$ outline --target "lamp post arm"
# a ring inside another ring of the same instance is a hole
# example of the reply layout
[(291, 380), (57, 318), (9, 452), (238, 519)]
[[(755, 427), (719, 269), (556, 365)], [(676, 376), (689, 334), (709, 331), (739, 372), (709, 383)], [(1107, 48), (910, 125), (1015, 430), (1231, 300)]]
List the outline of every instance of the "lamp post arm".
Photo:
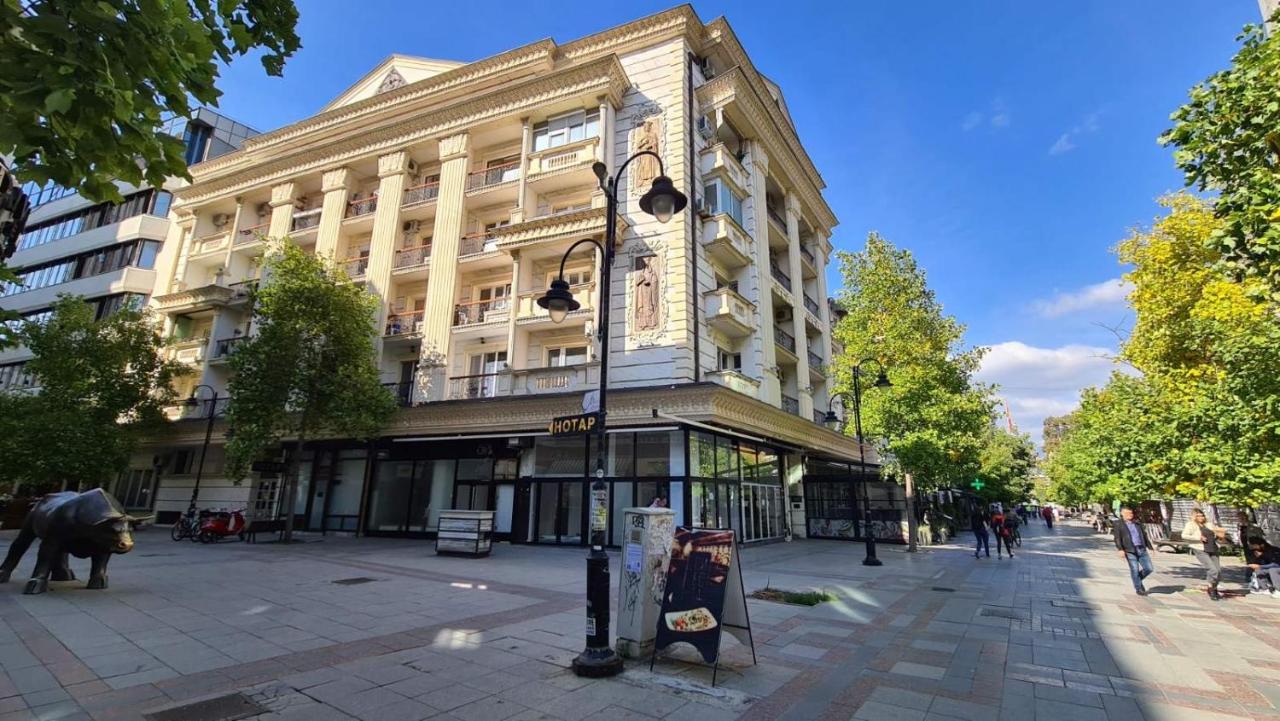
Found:
[(600, 181), (600, 188), (616, 200), (616, 191), (617, 185), (623, 173), (632, 161), (640, 157), (647, 156), (651, 156), (655, 158), (659, 165), (659, 175), (665, 175), (665, 170), (663, 161), (661, 156), (654, 151), (648, 150), (644, 150), (636, 153), (627, 158), (615, 173), (614, 177), (609, 182), (608, 187), (605, 186), (605, 182), (603, 178)]
[(597, 241), (590, 238), (585, 238), (579, 240), (572, 244), (562, 257), (559, 270), (558, 278), (563, 279), (564, 275), (564, 270), (567, 260), (574, 250), (580, 245), (587, 243), (593, 244), (600, 250), (602, 254), (605, 254), (605, 248)]

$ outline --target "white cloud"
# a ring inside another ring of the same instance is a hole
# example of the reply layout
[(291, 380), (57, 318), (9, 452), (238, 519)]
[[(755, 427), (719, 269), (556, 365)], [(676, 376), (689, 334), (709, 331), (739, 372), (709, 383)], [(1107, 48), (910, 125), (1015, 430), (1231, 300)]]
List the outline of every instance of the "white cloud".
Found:
[(965, 131), (970, 131), (983, 123), (984, 116), (981, 112), (973, 111), (966, 115), (962, 123), (962, 129)]
[(1109, 348), (1074, 344), (1052, 348), (1036, 347), (1017, 341), (1006, 341), (990, 347), (976, 376), (979, 381), (999, 385), (998, 395), (1007, 402), (1018, 429), (1029, 434), (1037, 444), (1041, 443), (1043, 422), (1046, 417), (1065, 414), (1076, 407), (1080, 392), (1085, 387), (1104, 384), (1117, 365), (1112, 359), (1115, 350)]
[(1100, 123), (1101, 111), (1095, 111), (1086, 115), (1080, 123), (1074, 126), (1060, 136), (1048, 150), (1048, 155), (1055, 156), (1068, 152), (1078, 147), (1077, 141), (1082, 135), (1094, 133), (1100, 129)]
[(981, 111), (975, 110), (968, 113), (964, 118), (961, 124), (962, 130), (966, 132), (971, 131), (985, 124), (996, 130), (1000, 130), (1009, 126), (1011, 122), (1011, 117), (1006, 105), (1001, 98), (996, 98), (991, 103), (989, 111)]
[(1034, 301), (1033, 310), (1039, 315), (1046, 318), (1055, 318), (1086, 310), (1123, 304), (1133, 287), (1121, 278), (1114, 278), (1103, 282), (1087, 286), (1076, 291), (1058, 293), (1051, 299)]
[(1071, 141), (1071, 133), (1063, 133), (1058, 139), (1049, 149), (1049, 155), (1057, 155), (1068, 152), (1078, 147)]
[(1010, 119), (1007, 112), (1001, 112), (991, 116), (990, 122), (993, 127), (1000, 128), (1007, 127), (1010, 123)]

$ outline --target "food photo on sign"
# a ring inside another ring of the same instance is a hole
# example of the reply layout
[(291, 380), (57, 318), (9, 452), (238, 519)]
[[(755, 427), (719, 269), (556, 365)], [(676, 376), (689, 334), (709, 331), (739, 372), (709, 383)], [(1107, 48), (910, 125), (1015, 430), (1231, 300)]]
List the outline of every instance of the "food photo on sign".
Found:
[(674, 535), (670, 562), (658, 625), (656, 646), (660, 648), (678, 642), (690, 643), (709, 664), (717, 659), (726, 589), (734, 552), (734, 533), (730, 530), (706, 530), (679, 528)]

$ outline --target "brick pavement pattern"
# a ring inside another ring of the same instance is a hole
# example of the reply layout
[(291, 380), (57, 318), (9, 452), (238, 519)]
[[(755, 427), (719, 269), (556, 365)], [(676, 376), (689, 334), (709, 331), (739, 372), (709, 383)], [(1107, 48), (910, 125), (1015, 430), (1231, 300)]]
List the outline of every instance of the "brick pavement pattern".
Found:
[[(428, 541), (330, 538), (295, 546), (172, 543), (162, 528), (139, 534), (136, 552), (113, 562), (110, 591), (85, 591), (80, 583), (58, 583), (44, 596), (22, 596), (20, 581), (0, 588), (0, 720), (53, 719), (112, 721), (185, 718), (190, 704), (240, 693), (261, 721), (584, 721), (809, 721), (1218, 720), (1280, 718), (1280, 600), (1258, 595), (1211, 603), (1198, 589), (1199, 569), (1189, 557), (1158, 554), (1148, 598), (1132, 594), (1125, 565), (1103, 537), (1068, 522), (1050, 531), (1033, 524), (1016, 559), (976, 559), (962, 546), (937, 547), (914, 554), (881, 545), (882, 568), (862, 567), (862, 544), (804, 541), (744, 549), (745, 586), (827, 590), (837, 601), (810, 608), (749, 600), (758, 661), (727, 635), (717, 687), (710, 687), (711, 672), (684, 649), (659, 661), (653, 673), (640, 661), (616, 679), (580, 680), (567, 667), (583, 643), (582, 550), (499, 545), (490, 559), (436, 558)], [(1225, 587), (1238, 586), (1243, 573), (1229, 566)]]

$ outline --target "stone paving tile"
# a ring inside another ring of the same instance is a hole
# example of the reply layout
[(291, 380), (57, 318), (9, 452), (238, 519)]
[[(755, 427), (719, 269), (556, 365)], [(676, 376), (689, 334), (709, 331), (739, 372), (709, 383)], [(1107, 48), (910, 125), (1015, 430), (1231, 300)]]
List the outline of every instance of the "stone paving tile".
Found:
[(921, 710), (886, 704), (874, 701), (868, 701), (858, 708), (852, 717), (859, 721), (921, 721), (925, 718), (926, 712)]

